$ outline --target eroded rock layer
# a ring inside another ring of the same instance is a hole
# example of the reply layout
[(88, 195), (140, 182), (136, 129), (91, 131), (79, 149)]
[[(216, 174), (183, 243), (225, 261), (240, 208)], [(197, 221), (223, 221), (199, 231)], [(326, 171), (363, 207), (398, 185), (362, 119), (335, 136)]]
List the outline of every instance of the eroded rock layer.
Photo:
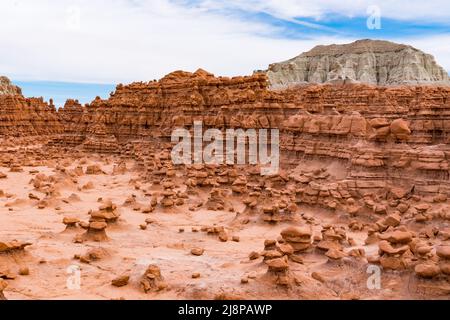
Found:
[[(106, 298), (271, 299), (275, 298), (312, 299), (449, 298), (450, 229), (448, 166), (448, 133), (449, 87), (401, 87), (391, 88), (362, 85), (319, 85), (295, 87), (282, 91), (269, 91), (266, 75), (260, 74), (249, 77), (219, 78), (199, 69), (196, 73), (175, 72), (156, 82), (120, 85), (108, 100), (97, 99), (85, 107), (71, 99), (58, 111), (37, 99), (26, 99), (19, 95), (5, 96), (0, 105), (10, 116), (3, 118), (8, 128), (0, 137), (0, 241), (0, 298)], [(204, 128), (280, 129), (281, 168), (276, 174), (262, 175), (259, 165), (173, 164), (171, 134), (176, 127), (192, 130), (194, 121), (201, 121)], [(75, 267), (83, 263), (83, 290), (66, 289), (67, 266)], [(380, 267), (380, 288), (369, 288), (368, 277)], [(24, 295), (22, 285), (31, 290)]]
[(280, 91), (268, 91), (266, 76), (259, 74), (249, 77), (219, 78), (200, 70), (195, 73), (175, 72), (156, 82), (119, 85), (115, 93), (107, 100), (96, 99), (86, 108), (71, 100), (57, 113), (64, 128), (64, 135), (56, 136), (51, 144), (63, 146), (82, 145), (85, 150), (96, 152), (119, 152), (127, 142), (144, 140), (148, 141), (169, 142), (172, 130), (177, 127), (191, 128), (194, 121), (202, 121), (204, 128), (280, 128), (282, 166), (291, 167), (319, 160), (339, 166), (339, 181), (362, 196), (365, 191), (382, 190), (399, 184), (408, 189), (414, 188), (415, 192), (433, 195), (450, 192), (448, 176), (450, 128), (448, 118), (450, 114), (450, 87), (409, 86), (393, 88), (364, 85), (323, 85), (301, 86)]
[(52, 135), (62, 133), (63, 127), (56, 111), (55, 106), (43, 101), (43, 98), (26, 98), (19, 94), (9, 94), (5, 95), (0, 95), (0, 136), (6, 136), (19, 137)]
[(246, 77), (227, 78), (214, 76), (201, 69), (194, 73), (177, 71), (156, 82), (119, 85), (109, 99), (105, 100), (99, 98), (83, 108), (76, 100), (68, 100), (65, 106), (57, 112), (40, 99), (25, 98), (20, 95), (0, 95), (0, 104), (4, 111), (1, 119), (0, 134), (19, 136), (52, 136), (49, 146), (78, 147), (90, 152), (109, 153), (126, 152), (128, 142), (167, 143), (174, 128), (183, 127), (191, 129), (194, 121), (202, 121), (204, 128), (244, 128), (280, 128), (282, 167), (290, 168), (320, 160), (338, 167), (338, 181), (361, 196), (366, 192), (388, 190), (393, 185), (398, 185), (421, 194), (434, 195), (450, 193), (449, 176), (449, 143), (450, 88), (422, 86), (384, 87), (351, 84), (347, 85), (323, 85), (301, 86), (280, 91), (272, 91), (267, 88), (267, 77), (262, 74)]
[(296, 84), (312, 83), (355, 82), (383, 85), (426, 84), (441, 84), (450, 85), (448, 74), (442, 67), (437, 64), (433, 56), (410, 46), (387, 41), (366, 39), (356, 41), (352, 43), (339, 45), (318, 45), (311, 50), (287, 61), (271, 64), (266, 72), (273, 88), (285, 87)]

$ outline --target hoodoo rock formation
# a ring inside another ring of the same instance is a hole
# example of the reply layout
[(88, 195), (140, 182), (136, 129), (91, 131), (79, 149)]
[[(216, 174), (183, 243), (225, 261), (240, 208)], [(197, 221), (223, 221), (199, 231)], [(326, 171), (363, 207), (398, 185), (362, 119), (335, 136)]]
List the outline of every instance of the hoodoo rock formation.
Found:
[(285, 87), (297, 84), (314, 83), (343, 83), (356, 82), (383, 85), (424, 84), (433, 84), (450, 85), (449, 77), (446, 71), (437, 64), (433, 56), (410, 46), (386, 41), (368, 40), (359, 40), (349, 44), (337, 45), (318, 45), (311, 50), (284, 62), (271, 64), (266, 72), (273, 88)]
[(5, 77), (0, 77), (0, 106), (1, 110), (0, 121), (0, 136), (5, 137), (5, 136), (18, 137), (51, 135), (61, 133), (63, 128), (52, 101), (50, 103), (44, 102), (43, 98), (24, 98), (21, 92), (21, 89), (11, 84), (9, 80)]
[(394, 186), (414, 190), (415, 194), (436, 196), (442, 194), (450, 195), (448, 144), (450, 137), (450, 87), (407, 86), (390, 88), (358, 84), (340, 85), (318, 85), (292, 88), (281, 91), (270, 91), (267, 87), (267, 78), (262, 74), (246, 77), (227, 78), (215, 76), (200, 70), (195, 73), (177, 71), (156, 82), (120, 85), (108, 100), (97, 99), (85, 108), (71, 100), (58, 113), (53, 125), (48, 125), (46, 129), (64, 133), (52, 135), (48, 146), (65, 147), (80, 147), (85, 151), (106, 153), (133, 152), (141, 141), (156, 144), (169, 143), (172, 130), (178, 127), (192, 128), (194, 120), (202, 121), (205, 128), (280, 128), (282, 164), (285, 168), (295, 168), (300, 162), (305, 164), (319, 160), (339, 166), (339, 180), (320, 179), (306, 189), (313, 204), (330, 199), (341, 201), (331, 193), (325, 197), (318, 195), (343, 188), (358, 197), (371, 192), (389, 192)]

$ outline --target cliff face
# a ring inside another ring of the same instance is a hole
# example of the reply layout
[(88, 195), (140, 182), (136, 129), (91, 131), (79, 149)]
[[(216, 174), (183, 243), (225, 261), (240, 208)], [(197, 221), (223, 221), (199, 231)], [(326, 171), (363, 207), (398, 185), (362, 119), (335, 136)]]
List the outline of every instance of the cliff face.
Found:
[(62, 133), (63, 126), (62, 126), (55, 108), (50, 101), (50, 105), (41, 98), (26, 98), (23, 96), (20, 88), (12, 84), (8, 78), (4, 77), (0, 77), (0, 136), (14, 137), (45, 136)]
[[(157, 82), (142, 83), (134, 83), (126, 86), (118, 85), (116, 90), (108, 100), (95, 99), (86, 109), (70, 100), (59, 112), (61, 118), (65, 127), (66, 138), (75, 140), (69, 136), (78, 136), (79, 140), (95, 136), (116, 139), (121, 142), (134, 139), (157, 138), (169, 138), (173, 127), (192, 124), (194, 119), (203, 119), (206, 125), (222, 127), (226, 125), (225, 121), (231, 121), (225, 115), (230, 107), (243, 110), (254, 107), (255, 101), (263, 101), (262, 95), (270, 94), (266, 88), (266, 77), (262, 75), (250, 77), (237, 77), (232, 79), (214, 76), (202, 70), (195, 73), (178, 71), (168, 75)], [(239, 121), (234, 125), (239, 126)]]
[(0, 76), (0, 95), (21, 95), (21, 89), (18, 87), (12, 84), (8, 78), (3, 76)]
[[(180, 127), (191, 129), (194, 121), (202, 121), (204, 128), (280, 128), (282, 168), (320, 164), (338, 168), (335, 179), (324, 184), (306, 185), (306, 201), (328, 205), (331, 190), (340, 189), (353, 193), (353, 197), (361, 197), (367, 192), (381, 192), (400, 185), (424, 194), (450, 194), (449, 170), (450, 166), (450, 87), (420, 86), (387, 87), (358, 84), (339, 85), (335, 84), (301, 86), (278, 91), (269, 90), (266, 76), (262, 74), (234, 78), (216, 77), (202, 70), (193, 73), (177, 71), (156, 82), (120, 85), (108, 100), (96, 99), (90, 105), (82, 106), (75, 100), (68, 100), (64, 108), (57, 111), (39, 99), (27, 99), (21, 96), (0, 96), (0, 105), (3, 111), (0, 120), (0, 135), (31, 136), (46, 135), (52, 138), (48, 146), (78, 148), (89, 152), (122, 153), (139, 158), (145, 148), (168, 144), (173, 128)], [(318, 190), (323, 190), (327, 196), (321, 199)]]
[(438, 65), (432, 56), (410, 46), (385, 41), (373, 40), (360, 40), (349, 44), (339, 45), (317, 46), (311, 50), (284, 62), (271, 64), (266, 72), (272, 87), (277, 88), (295, 84), (314, 83), (358, 82), (371, 84), (384, 85), (423, 84), (433, 84), (450, 85), (449, 77), (446, 71)]
[(203, 121), (204, 128), (280, 128), (282, 166), (289, 168), (316, 162), (335, 164), (339, 167), (339, 180), (330, 185), (315, 185), (315, 188), (344, 188), (361, 196), (366, 192), (386, 190), (393, 185), (403, 185), (425, 194), (450, 193), (450, 185), (448, 171), (450, 167), (450, 120), (450, 87), (408, 86), (391, 88), (358, 84), (338, 85), (316, 85), (304, 86), (278, 91), (268, 90), (266, 77), (262, 74), (246, 77), (229, 78), (217, 77), (200, 70), (195, 73), (175, 72), (156, 82), (119, 85), (115, 93), (107, 100), (97, 99), (85, 108), (70, 100), (58, 113), (65, 133), (54, 138), (50, 145), (69, 146), (81, 145), (85, 150), (96, 152), (120, 152), (120, 148), (129, 142), (142, 143), (162, 143), (170, 141), (171, 131), (177, 127), (191, 128), (195, 120)]
[(62, 132), (63, 127), (60, 122), (59, 117), (54, 106), (48, 104), (41, 98), (26, 98), (19, 94), (13, 95), (0, 95), (0, 136), (22, 137), (25, 136), (41, 136), (57, 134)]

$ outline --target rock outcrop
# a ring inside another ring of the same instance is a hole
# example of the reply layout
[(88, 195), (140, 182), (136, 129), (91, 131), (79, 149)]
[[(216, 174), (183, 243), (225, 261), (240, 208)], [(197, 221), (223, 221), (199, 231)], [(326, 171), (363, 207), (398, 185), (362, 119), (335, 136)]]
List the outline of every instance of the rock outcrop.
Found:
[(25, 98), (21, 95), (0, 95), (0, 108), (1, 112), (0, 119), (0, 136), (18, 137), (33, 136), (49, 136), (62, 133), (63, 127), (60, 121), (59, 116), (54, 105), (44, 102), (43, 98)]
[[(450, 114), (450, 87), (426, 86), (383, 87), (359, 84), (337, 85), (312, 85), (272, 92), (267, 87), (267, 78), (262, 74), (246, 77), (227, 78), (214, 76), (201, 70), (194, 73), (177, 71), (156, 82), (119, 85), (115, 93), (107, 100), (96, 99), (85, 108), (72, 101), (57, 113), (65, 133), (54, 135), (50, 146), (74, 147), (79, 146), (90, 152), (123, 153), (132, 156), (148, 170), (149, 178), (159, 183), (162, 174), (171, 168), (170, 152), (156, 156), (159, 151), (169, 147), (170, 135), (174, 128), (183, 127), (191, 130), (194, 121), (202, 121), (204, 130), (211, 128), (225, 129), (230, 128), (281, 128), (280, 136), (282, 167), (291, 168), (297, 165), (300, 157), (305, 164), (321, 159), (328, 164), (333, 162), (341, 167), (339, 180), (329, 181), (319, 176), (299, 177), (304, 187), (299, 194), (304, 202), (336, 209), (336, 202), (351, 196), (358, 198), (376, 191), (388, 191), (395, 185), (415, 190), (416, 193), (429, 195), (450, 194), (448, 147), (450, 129), (448, 125)], [(233, 192), (246, 192), (245, 180), (228, 177), (229, 171), (220, 172), (219, 178), (203, 169), (197, 172), (189, 170), (188, 181), (191, 185), (213, 185), (220, 181), (233, 181)], [(357, 213), (359, 204), (344, 204), (348, 210)], [(281, 219), (277, 214), (274, 221)]]
[(446, 71), (438, 65), (432, 55), (423, 52), (411, 46), (378, 40), (359, 40), (349, 44), (337, 45), (320, 45), (292, 59), (283, 62), (271, 64), (266, 72), (273, 88), (285, 87), (297, 84), (314, 83), (345, 83), (356, 82), (381, 85), (426, 84), (439, 84), (450, 85), (449, 77)]
[(60, 122), (59, 117), (51, 99), (49, 104), (41, 98), (26, 98), (23, 96), (20, 88), (12, 84), (8, 78), (0, 76), (0, 137), (16, 137), (37, 136), (41, 137), (56, 134), (62, 133), (63, 127)]
[(0, 242), (0, 254), (10, 254), (23, 252), (25, 248), (26, 247), (31, 245), (31, 243), (27, 242), (22, 242), (15, 240), (8, 242)]
[(167, 283), (165, 282), (160, 269), (157, 265), (149, 265), (142, 278), (140, 282), (140, 285), (144, 292), (146, 293), (154, 291), (160, 291), (166, 288), (167, 288)]
[(7, 288), (8, 284), (6, 281), (0, 278), (0, 300), (7, 300), (5, 296), (4, 295), (3, 291)]
[[(217, 283), (223, 280), (234, 282), (233, 292), (265, 297), (338, 297), (343, 298), (374, 297), (367, 285), (367, 266), (380, 265), (390, 280), (389, 290), (376, 292), (377, 297), (411, 297), (398, 283), (413, 274), (418, 286), (428, 287), (438, 295), (448, 295), (449, 252), (450, 164), (450, 86), (406, 86), (390, 87), (361, 84), (323, 84), (293, 87), (277, 91), (270, 90), (265, 74), (232, 78), (216, 77), (202, 70), (192, 73), (177, 71), (158, 81), (120, 85), (109, 99), (97, 99), (83, 107), (75, 100), (69, 100), (61, 110), (53, 110), (43, 103), (41, 109), (21, 123), (18, 117), (26, 113), (27, 100), (19, 95), (5, 95), (11, 112), (2, 119), (11, 125), (7, 134), (1, 134), (0, 160), (2, 188), (0, 195), (7, 227), (23, 220), (25, 228), (30, 227), (26, 213), (31, 212), (38, 221), (62, 221), (67, 229), (57, 235), (42, 228), (29, 228), (33, 238), (43, 239), (34, 251), (21, 253), (27, 244), (16, 241), (0, 243), (0, 279), (8, 280), (12, 292), (17, 292), (16, 273), (10, 271), (21, 268), (16, 258), (30, 264), (37, 250), (59, 259), (54, 250), (56, 241), (65, 240), (60, 252), (66, 251), (72, 233), (74, 242), (92, 247), (93, 242), (104, 242), (108, 249), (91, 248), (83, 255), (75, 254), (73, 258), (109, 273), (104, 278), (91, 271), (87, 275), (99, 280), (111, 279), (112, 262), (140, 260), (152, 249), (155, 260), (138, 279), (130, 266), (114, 272), (113, 286), (129, 286), (118, 291), (129, 292), (139, 283), (141, 294), (150, 293), (154, 297), (205, 297), (209, 291), (223, 290)], [(262, 175), (258, 164), (174, 164), (171, 158), (171, 134), (176, 127), (193, 132), (194, 122), (201, 122), (203, 129), (280, 129), (280, 170), (268, 176)], [(230, 263), (230, 258), (243, 257), (242, 248), (252, 249), (256, 239), (266, 239), (267, 234), (277, 238), (264, 240), (264, 251), (251, 251), (248, 263)], [(56, 264), (40, 260), (30, 275), (31, 279)], [(228, 270), (215, 273), (208, 261)], [(99, 209), (81, 212), (78, 203)], [(207, 286), (193, 288), (199, 277)], [(8, 188), (17, 181), (29, 186)], [(16, 126), (21, 138), (10, 137)], [(235, 274), (245, 271), (238, 285)]]
[(13, 85), (10, 80), (6, 77), (4, 76), (0, 76), (0, 95), (20, 95), (22, 94), (21, 89), (17, 86)]
[[(406, 191), (396, 198), (408, 197), (411, 189), (415, 194), (437, 196), (450, 195), (448, 143), (450, 135), (449, 119), (450, 115), (450, 86), (410, 86), (388, 87), (357, 84), (339, 85), (333, 84), (304, 86), (277, 91), (269, 90), (265, 74), (234, 78), (216, 77), (202, 69), (194, 73), (176, 71), (155, 82), (119, 85), (109, 99), (95, 99), (90, 105), (82, 106), (75, 100), (70, 100), (58, 112), (37, 98), (26, 99), (21, 96), (0, 96), (0, 104), (5, 111), (0, 128), (0, 135), (51, 136), (48, 148), (76, 148), (87, 152), (118, 153), (134, 158), (145, 170), (150, 180), (158, 184), (174, 170), (170, 157), (170, 136), (174, 128), (182, 127), (192, 130), (194, 121), (202, 121), (203, 129), (252, 128), (280, 128), (281, 167), (291, 169), (299, 164), (299, 158), (305, 166), (319, 160), (326, 165), (333, 163), (340, 167), (338, 177), (325, 177), (326, 172), (304, 172), (299, 176), (291, 176), (302, 186), (295, 195), (303, 202), (332, 209), (343, 208), (353, 215), (358, 214), (362, 204), (357, 199), (376, 193), (389, 193), (396, 185)], [(239, 177), (229, 170), (217, 168), (190, 168), (187, 173), (187, 188), (198, 186), (213, 186), (230, 183), (234, 193), (243, 194), (253, 189), (246, 176)], [(289, 219), (288, 212), (295, 211), (295, 204), (289, 199), (273, 193), (262, 193), (255, 189), (248, 201), (249, 209), (264, 212), (266, 221), (273, 222)], [(184, 200), (171, 190), (166, 190), (160, 205), (182, 204)], [(211, 195), (215, 206), (220, 208), (220, 203)], [(369, 206), (374, 210), (380, 210), (380, 206)], [(213, 207), (210, 200), (208, 206)]]

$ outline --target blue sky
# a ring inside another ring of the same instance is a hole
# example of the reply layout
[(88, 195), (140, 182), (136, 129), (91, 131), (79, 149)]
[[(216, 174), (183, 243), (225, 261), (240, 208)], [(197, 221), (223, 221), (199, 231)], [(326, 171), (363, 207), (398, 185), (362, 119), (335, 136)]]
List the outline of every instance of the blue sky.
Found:
[[(269, 64), (291, 58), (320, 44), (347, 43), (361, 38), (384, 39), (408, 44), (434, 55), (439, 64), (450, 72), (450, 2), (442, 0), (395, 0), (367, 1), (363, 0), (106, 0), (1, 0), (0, 5), (0, 73), (23, 85), (25, 95), (39, 93), (47, 99), (53, 95), (62, 101), (68, 94), (87, 103), (96, 89), (99, 96), (108, 96), (112, 84), (158, 79), (171, 71), (181, 69), (194, 72), (199, 66), (218, 75), (229, 76), (251, 74), (254, 70), (267, 68)], [(374, 8), (380, 12), (381, 29), (369, 29), (366, 23)], [(90, 88), (86, 86), (68, 85), (75, 82), (93, 84)], [(66, 82), (62, 88), (51, 84), (55, 82)], [(96, 84), (109, 84), (105, 88)]]
[(67, 99), (71, 98), (78, 99), (80, 103), (84, 104), (92, 101), (98, 96), (104, 99), (108, 98), (111, 92), (115, 91), (115, 85), (104, 84), (84, 83), (63, 82), (53, 81), (22, 81), (18, 80), (13, 82), (20, 87), (24, 96), (31, 97), (38, 97), (43, 96), (47, 102), (52, 97), (55, 106), (60, 107), (64, 105)]
[[(412, 16), (399, 12), (395, 14), (389, 14), (390, 6), (386, 5), (386, 1), (353, 1), (353, 4), (358, 3), (357, 8), (351, 8), (352, 1), (347, 1), (349, 8), (340, 8), (334, 5), (332, 1), (317, 1), (322, 3), (322, 7), (317, 7), (308, 12), (308, 2), (312, 7), (316, 1), (280, 1), (277, 8), (277, 3), (264, 5), (264, 1), (251, 1), (246, 6), (244, 1), (210, 1), (196, 0), (180, 2), (192, 8), (207, 8), (206, 10), (217, 14), (226, 15), (232, 19), (239, 19), (263, 23), (273, 27), (273, 36), (278, 38), (295, 39), (309, 39), (319, 36), (332, 36), (343, 37), (395, 39), (414, 37), (423, 37), (450, 33), (450, 14), (427, 16), (416, 14)], [(369, 29), (366, 22), (370, 14), (375, 13), (373, 7), (379, 10), (381, 24), (379, 29)], [(441, 1), (421, 2), (423, 8), (430, 7), (434, 10), (441, 10), (450, 9), (449, 5)], [(410, 1), (396, 1), (403, 5), (399, 7), (401, 11), (405, 10), (404, 6), (410, 5)], [(289, 6), (295, 7), (295, 4), (305, 9), (290, 10)], [(439, 3), (445, 6), (439, 9)], [(216, 6), (210, 4), (216, 2)]]

